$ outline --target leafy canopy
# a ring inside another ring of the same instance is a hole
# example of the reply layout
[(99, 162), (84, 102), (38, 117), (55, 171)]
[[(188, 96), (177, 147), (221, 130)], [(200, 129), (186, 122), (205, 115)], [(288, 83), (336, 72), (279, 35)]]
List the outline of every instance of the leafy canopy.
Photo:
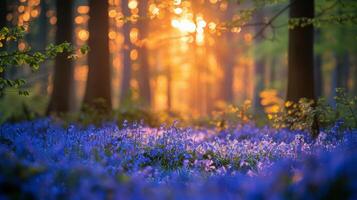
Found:
[[(43, 51), (32, 51), (31, 46), (29, 46), (23, 50), (18, 50), (8, 51), (6, 47), (16, 43), (20, 40), (24, 39), (26, 32), (24, 27), (17, 27), (11, 28), (5, 27), (0, 30), (0, 73), (4, 73), (12, 68), (17, 67), (30, 67), (31, 71), (34, 72), (38, 71), (40, 67), (40, 64), (49, 59), (53, 59), (60, 54), (64, 54), (68, 55), (68, 59), (74, 59), (78, 57), (76, 53), (76, 49), (70, 43), (66, 42), (57, 45), (51, 44), (46, 47)], [(6, 88), (12, 88), (19, 89), (19, 95), (28, 95), (28, 91), (20, 89), (25, 85), (26, 81), (22, 78), (15, 79), (2, 77), (1, 75), (0, 80), (0, 95), (2, 95)], [(80, 48), (80, 54), (86, 54), (89, 50), (89, 46), (84, 46)]]

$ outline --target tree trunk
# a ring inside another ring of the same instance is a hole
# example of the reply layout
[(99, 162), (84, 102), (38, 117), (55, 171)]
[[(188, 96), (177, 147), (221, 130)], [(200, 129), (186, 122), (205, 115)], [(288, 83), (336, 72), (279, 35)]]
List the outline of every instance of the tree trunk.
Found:
[(261, 108), (260, 98), (260, 94), (264, 89), (264, 80), (265, 64), (264, 59), (257, 59), (255, 63), (255, 83), (254, 100), (254, 108), (258, 110)]
[(89, 106), (100, 109), (104, 108), (108, 111), (112, 109), (111, 94), (111, 74), (109, 52), (109, 40), (108, 35), (109, 29), (108, 6), (108, 1), (96, 0), (90, 0), (89, 3), (90, 9), (89, 14), (90, 18), (89, 20), (88, 27), (90, 35), (88, 42), (89, 46), (91, 50), (88, 55), (88, 76), (83, 104)]
[[(56, 113), (54, 114), (65, 113), (71, 111), (72, 107), (72, 101), (74, 77), (73, 76), (74, 71), (73, 64), (71, 60), (66, 57), (69, 55), (60, 55), (56, 57), (55, 64), (54, 73), (53, 90), (50, 102), (47, 110), (47, 114)], [(73, 0), (56, 0), (57, 16), (56, 44), (60, 44), (64, 42), (71, 42), (73, 37)]]
[[(314, 40), (314, 29), (313, 25), (309, 25), (303, 27), (299, 26), (289, 30), (288, 67), (288, 81), (287, 100), (297, 102), (302, 98), (306, 98), (316, 100), (315, 92), (314, 71), (314, 54), (313, 50)], [(291, 0), (290, 14), (290, 18), (314, 18), (314, 0)], [(311, 128), (313, 138), (318, 137), (319, 131), (318, 116), (314, 116), (314, 121)]]
[[(315, 99), (314, 84), (314, 62), (313, 53), (314, 33), (314, 29), (312, 25), (309, 25), (304, 27), (297, 27), (289, 30), (288, 70), (288, 81), (287, 100), (293, 101), (297, 102), (300, 98), (304, 98)], [(290, 14), (290, 18), (314, 18), (314, 0), (291, 0)]]
[[(223, 77), (221, 85), (221, 93), (223, 101), (227, 103), (232, 104), (234, 100), (233, 88), (234, 74), (235, 56), (233, 55), (235, 51), (234, 47), (232, 47), (233, 34), (229, 31), (216, 38), (217, 42), (216, 43), (216, 52), (217, 60), (222, 68), (223, 72)], [(230, 8), (229, 7), (221, 17), (223, 21), (227, 21), (232, 20), (233, 15), (234, 13), (234, 9)]]
[[(255, 58), (255, 80), (254, 97), (253, 102), (254, 100), (254, 107), (259, 113), (262, 109), (262, 107), (260, 101), (260, 93), (264, 90), (264, 86), (265, 68), (265, 61), (263, 57), (259, 58)], [(264, 15), (263, 11), (261, 11), (255, 16), (255, 20), (256, 22), (260, 22), (264, 20)], [(262, 43), (261, 39), (257, 40), (256, 41), (256, 46), (258, 46), (261, 41)]]
[[(226, 55), (228, 56), (224, 56), (226, 60), (224, 62), (224, 70), (223, 89), (223, 97), (226, 102), (232, 104), (234, 100), (233, 97), (233, 89), (234, 65), (234, 60), (232, 55)], [(229, 36), (226, 36), (226, 40), (229, 40)], [(226, 33), (229, 34), (231, 33)]]
[[(151, 98), (150, 77), (150, 69), (148, 59), (148, 50), (145, 41), (139, 49), (139, 59), (140, 63), (139, 76), (139, 89), (141, 100), (143, 100), (144, 105), (150, 106), (151, 104)], [(138, 25), (140, 40), (146, 39), (148, 37), (149, 21), (147, 14), (148, 6), (148, 2), (146, 1), (140, 1), (139, 6), (139, 15), (143, 18), (139, 20)]]
[[(130, 100), (130, 88), (131, 72), (132, 70), (131, 65), (130, 52), (132, 48), (131, 42), (130, 39), (130, 34), (131, 24), (130, 22), (126, 22), (123, 27), (124, 42), (123, 55), (123, 71), (121, 87), (120, 104), (124, 104), (126, 101)], [(121, 3), (123, 13), (125, 17), (129, 17), (131, 14), (130, 15), (130, 10), (128, 6), (128, 0), (122, 0)]]

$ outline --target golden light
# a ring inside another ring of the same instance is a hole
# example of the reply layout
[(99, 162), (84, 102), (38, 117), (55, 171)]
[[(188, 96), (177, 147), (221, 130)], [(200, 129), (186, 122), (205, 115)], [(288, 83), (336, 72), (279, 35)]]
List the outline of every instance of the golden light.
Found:
[(178, 15), (182, 14), (183, 11), (182, 8), (175, 8), (174, 11), (174, 13)]
[(138, 21), (139, 17), (140, 16), (136, 14), (132, 14), (130, 17), (130, 21), (133, 23), (136, 23)]
[(181, 25), (180, 24), (179, 20), (175, 19), (174, 18), (171, 22), (172, 27), (177, 28)]
[(203, 28), (207, 25), (206, 24), (205, 20), (201, 17), (197, 17), (197, 26), (201, 28)]
[(35, 18), (39, 15), (39, 11), (37, 10), (32, 10), (31, 13), (31, 17)]
[(196, 44), (198, 45), (202, 45), (204, 42), (204, 34), (198, 33), (196, 35)]
[(89, 11), (90, 7), (88, 6), (80, 6), (77, 8), (77, 12), (80, 14), (87, 14)]
[(199, 34), (203, 34), (204, 33), (204, 29), (200, 27), (197, 27), (196, 32)]
[(160, 10), (157, 6), (156, 4), (150, 4), (149, 9), (150, 13), (155, 16), (158, 15), (159, 15), (160, 11)]
[(115, 31), (110, 31), (108, 34), (109, 39), (114, 40), (116, 38), (117, 34)]
[(217, 26), (216, 23), (212, 22), (211, 22), (208, 24), (208, 28), (212, 31), (214, 31), (215, 30)]
[(271, 90), (265, 90), (260, 93), (261, 102), (260, 102), (263, 107), (264, 107), (264, 111), (268, 114), (270, 114), (269, 118), (273, 118), (271, 114), (274, 114), (280, 111), (280, 110), (284, 105), (284, 101), (283, 99), (279, 97), (277, 90), (273, 89), (269, 89)]
[(18, 7), (18, 12), (21, 13), (25, 11), (25, 6), (22, 5)]
[(84, 17), (82, 16), (77, 16), (75, 19), (75, 23), (78, 24), (83, 24), (84, 22)]
[(110, 18), (115, 18), (117, 14), (116, 10), (113, 9), (109, 11), (108, 14)]
[(137, 0), (130, 0), (128, 3), (128, 7), (133, 10), (133, 9), (137, 8), (138, 4)]
[(171, 25), (175, 28), (181, 31), (182, 32), (187, 32), (192, 33), (196, 31), (196, 27), (195, 23), (191, 20), (185, 19), (179, 20), (175, 19), (171, 21)]
[(22, 19), (25, 21), (29, 21), (31, 17), (29, 13), (27, 12), (23, 14)]
[(130, 59), (134, 61), (138, 59), (138, 51), (135, 49), (134, 49), (130, 51)]
[(231, 32), (234, 33), (240, 33), (241, 29), (240, 27), (235, 27), (231, 29)]
[(83, 29), (79, 31), (78, 34), (78, 38), (83, 41), (87, 41), (89, 38), (89, 32), (86, 30)]
[(130, 39), (131, 43), (133, 43), (137, 42), (139, 33), (139, 30), (136, 28), (132, 28), (130, 31), (129, 36), (130, 34)]
[[(216, 102), (216, 98), (220, 93), (220, 83), (225, 77), (219, 58), (215, 55), (216, 49), (210, 47), (221, 45), (215, 36), (206, 33), (218, 33), (221, 28), (220, 23), (222, 15), (222, 9), (228, 5), (222, 0), (175, 0), (166, 0), (164, 5), (160, 1), (148, 0), (147, 11), (148, 17), (157, 19), (150, 21), (148, 35), (142, 37), (140, 27), (139, 11), (142, 7), (141, 3), (146, 0), (127, 0), (126, 5), (130, 12), (125, 15), (131, 23), (129, 33), (123, 32), (124, 16), (121, 0), (109, 0), (109, 7), (107, 13), (110, 24), (108, 36), (110, 53), (112, 60), (112, 72), (113, 96), (117, 100), (121, 92), (119, 88), (123, 78), (123, 50), (127, 50), (129, 55), (125, 54), (131, 60), (133, 76), (130, 80), (131, 90), (138, 91), (140, 80), (138, 76), (142, 57), (140, 46), (144, 44), (154, 53), (147, 55), (150, 63), (150, 75), (149, 79), (152, 95), (152, 110), (170, 110), (180, 112), (184, 115), (189, 113), (200, 114), (210, 112), (210, 107)], [(79, 4), (76, 8), (76, 15), (74, 19), (76, 36), (75, 45), (84, 45), (91, 36), (88, 30), (89, 6)], [(83, 95), (85, 87), (85, 83), (88, 66), (86, 66), (86, 57), (76, 60), (75, 77), (77, 86), (77, 99)], [(237, 87), (236, 80), (232, 86), (234, 93), (251, 90), (245, 88), (241, 77), (244, 71), (233, 70), (234, 75), (242, 87)], [(200, 5), (209, 6), (217, 8), (217, 13), (212, 13), (207, 9), (193, 9)], [(56, 12), (47, 12), (48, 19), (55, 21)], [(28, 10), (26, 5), (21, 15), (29, 12), (32, 19), (32, 10)], [(240, 32), (240, 28), (233, 28), (226, 31)], [(140, 98), (140, 93), (135, 91), (133, 98)], [(124, 43), (124, 39), (128, 35), (129, 43)], [(277, 106), (268, 109), (276, 112)], [(118, 102), (113, 102), (113, 106), (119, 106)], [(240, 101), (240, 97), (235, 97), (235, 101)], [(199, 99), (205, 98), (204, 103)], [(241, 65), (236, 64), (237, 68)]]

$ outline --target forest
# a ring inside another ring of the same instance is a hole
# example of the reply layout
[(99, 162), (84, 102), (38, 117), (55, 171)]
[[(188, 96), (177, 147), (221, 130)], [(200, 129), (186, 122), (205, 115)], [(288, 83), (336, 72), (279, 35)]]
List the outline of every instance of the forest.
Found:
[(0, 199), (357, 199), (357, 1), (353, 0), (0, 0)]

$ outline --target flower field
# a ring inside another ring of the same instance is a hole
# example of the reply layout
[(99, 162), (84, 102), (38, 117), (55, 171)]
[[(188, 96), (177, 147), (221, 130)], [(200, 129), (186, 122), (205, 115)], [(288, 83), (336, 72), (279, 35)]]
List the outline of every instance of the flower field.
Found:
[(0, 130), (0, 198), (25, 199), (189, 199), (324, 199), (328, 198), (349, 199), (357, 199), (357, 135), (357, 131), (339, 132), (337, 128), (327, 132), (321, 132), (317, 140), (312, 140), (306, 133), (255, 127), (251, 125), (238, 126), (232, 133), (218, 132), (207, 129), (196, 129), (172, 127), (148, 128), (138, 124), (124, 125), (124, 129), (112, 124), (105, 124), (101, 128), (72, 125), (65, 128), (49, 119), (40, 119), (14, 124), (2, 124)]

